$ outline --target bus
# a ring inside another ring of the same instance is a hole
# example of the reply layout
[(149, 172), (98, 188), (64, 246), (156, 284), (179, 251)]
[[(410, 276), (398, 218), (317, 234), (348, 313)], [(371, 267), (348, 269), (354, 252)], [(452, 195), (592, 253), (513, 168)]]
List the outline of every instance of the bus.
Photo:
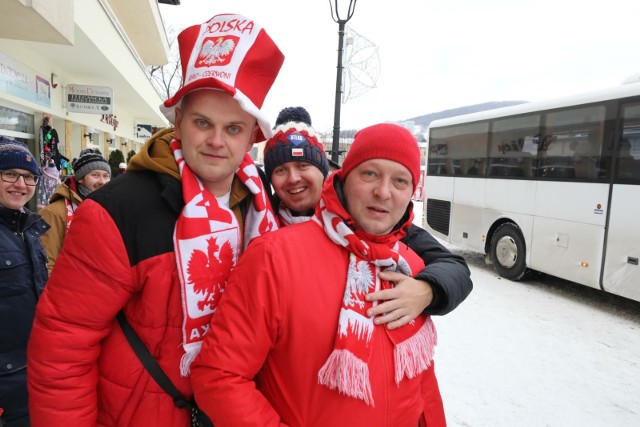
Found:
[(640, 106), (640, 83), (631, 83), (610, 89), (542, 102), (534, 102), (434, 121), (429, 125), (425, 183), (423, 226), (435, 236), (456, 246), (482, 253), (501, 277), (520, 281), (531, 269), (640, 302)]

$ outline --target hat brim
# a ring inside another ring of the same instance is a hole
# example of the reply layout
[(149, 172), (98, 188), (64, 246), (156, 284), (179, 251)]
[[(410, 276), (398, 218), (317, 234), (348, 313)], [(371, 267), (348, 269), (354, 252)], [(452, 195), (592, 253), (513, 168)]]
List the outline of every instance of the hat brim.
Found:
[(214, 78), (204, 78), (195, 81), (182, 87), (170, 98), (160, 105), (160, 110), (170, 123), (175, 125), (175, 109), (179, 104), (185, 95), (196, 90), (221, 90), (227, 93), (239, 103), (242, 109), (256, 118), (260, 131), (257, 136), (256, 142), (262, 142), (272, 136), (272, 130), (268, 120), (246, 95), (239, 90), (233, 88)]

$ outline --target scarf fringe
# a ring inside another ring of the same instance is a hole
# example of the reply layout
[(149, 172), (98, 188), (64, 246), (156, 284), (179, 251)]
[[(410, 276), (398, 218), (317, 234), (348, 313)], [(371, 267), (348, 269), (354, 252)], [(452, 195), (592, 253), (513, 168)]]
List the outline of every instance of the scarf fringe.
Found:
[(352, 353), (347, 350), (334, 350), (318, 373), (318, 379), (319, 383), (333, 390), (337, 390), (345, 395), (362, 400), (369, 406), (374, 407), (374, 405), (369, 378), (369, 372), (367, 363), (359, 359)]
[(395, 381), (397, 386), (405, 376), (410, 379), (415, 377), (429, 368), (434, 355), (434, 348), (437, 343), (437, 333), (434, 325), (430, 317), (429, 317), (419, 331), (406, 340), (395, 345), (394, 353), (395, 371)]
[(202, 341), (192, 343), (183, 345), (185, 352), (181, 359), (180, 364), (180, 372), (183, 377), (188, 377), (190, 374), (190, 366), (200, 352), (202, 345)]

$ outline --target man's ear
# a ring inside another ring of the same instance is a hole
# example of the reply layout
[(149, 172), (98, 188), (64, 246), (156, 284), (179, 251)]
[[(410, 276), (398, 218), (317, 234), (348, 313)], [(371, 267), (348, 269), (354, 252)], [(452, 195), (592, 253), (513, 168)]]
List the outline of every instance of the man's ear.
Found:
[(257, 141), (257, 136), (260, 130), (259, 125), (256, 123), (252, 131), (252, 136), (251, 134), (250, 142), (247, 147), (246, 151), (249, 152)]
[(175, 118), (174, 122), (175, 134), (175, 138), (181, 140), (181, 130), (182, 112), (180, 108), (179, 107), (175, 107)]

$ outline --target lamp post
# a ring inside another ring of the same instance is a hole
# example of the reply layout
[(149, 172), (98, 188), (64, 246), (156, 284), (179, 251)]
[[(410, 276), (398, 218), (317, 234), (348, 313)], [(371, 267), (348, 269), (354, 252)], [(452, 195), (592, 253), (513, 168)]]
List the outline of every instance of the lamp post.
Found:
[(341, 18), (338, 8), (338, 0), (329, 0), (333, 20), (339, 25), (338, 36), (339, 34), (338, 49), (336, 88), (335, 99), (334, 116), (333, 137), (331, 154), (331, 160), (339, 164), (339, 157), (340, 153), (339, 148), (340, 120), (340, 113), (342, 89), (342, 75), (343, 69), (342, 60), (343, 52), (344, 34), (346, 23), (350, 20), (354, 13), (357, 0), (349, 0), (349, 5), (346, 18)]

